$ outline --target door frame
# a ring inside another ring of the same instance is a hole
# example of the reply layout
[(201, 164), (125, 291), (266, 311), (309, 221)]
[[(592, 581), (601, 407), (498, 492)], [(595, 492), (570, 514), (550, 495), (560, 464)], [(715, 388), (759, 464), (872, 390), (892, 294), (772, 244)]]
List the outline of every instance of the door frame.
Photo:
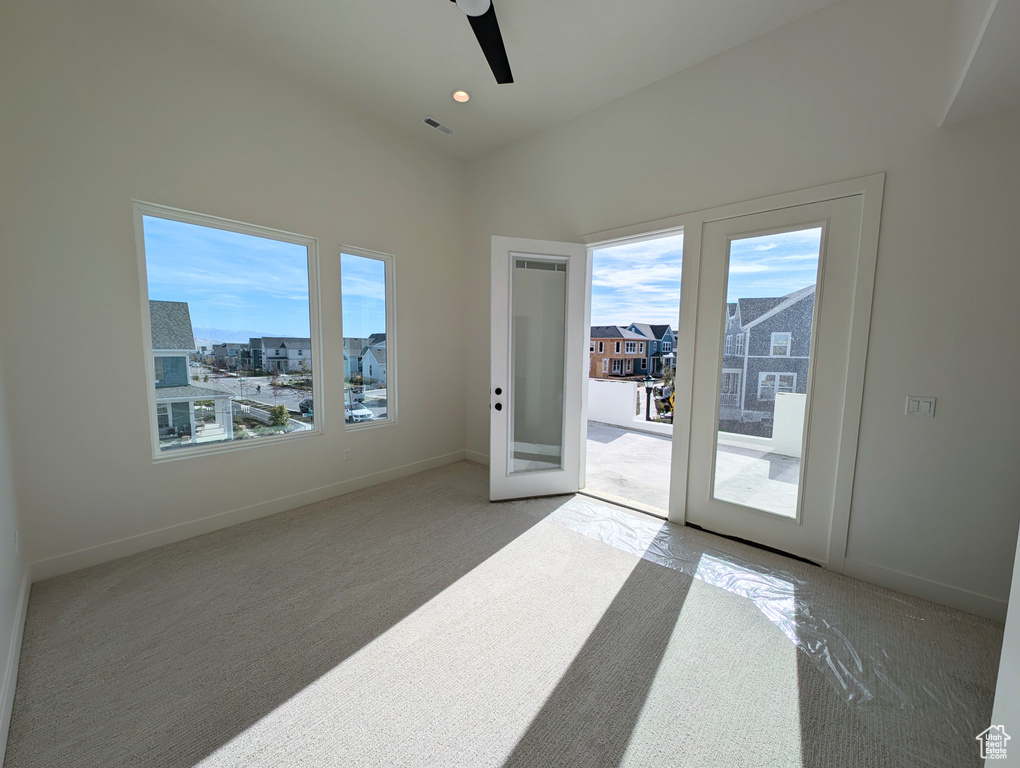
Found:
[[(668, 520), (681, 525), (686, 523), (687, 476), (691, 446), (691, 416), (693, 407), (694, 343), (697, 332), (697, 303), (703, 227), (710, 222), (859, 195), (862, 199), (862, 216), (844, 397), (827, 568), (839, 572), (844, 571), (862, 405), (885, 179), (885, 172), (777, 194), (584, 235), (579, 240), (588, 246), (589, 266), (592, 251), (610, 244), (682, 229), (684, 238), (681, 278), (681, 301), (676, 354), (676, 393)], [(587, 296), (590, 303), (590, 276)]]

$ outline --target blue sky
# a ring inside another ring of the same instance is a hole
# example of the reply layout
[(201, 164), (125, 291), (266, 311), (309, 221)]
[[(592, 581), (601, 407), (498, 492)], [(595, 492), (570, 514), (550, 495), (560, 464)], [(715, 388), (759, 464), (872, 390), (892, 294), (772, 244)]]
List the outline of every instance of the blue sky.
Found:
[(592, 297), (592, 325), (628, 325), (633, 322), (644, 322), (654, 324), (669, 324), (675, 329), (678, 323), (679, 311), (679, 296), (683, 238), (682, 234), (652, 240), (613, 246), (595, 250), (593, 254)]
[[(683, 238), (682, 234), (594, 250), (593, 258), (592, 297), (592, 325), (628, 325), (633, 322), (670, 325), (676, 330), (679, 316), (679, 299)], [(738, 239), (731, 244), (727, 302), (739, 298), (782, 296), (815, 283), (822, 228)]]
[(371, 333), (385, 333), (385, 264), (382, 260), (341, 253), (342, 311), (343, 337), (367, 338)]
[(188, 302), (193, 326), (233, 330), (244, 330), (283, 336), (310, 337), (307, 250), (305, 246), (145, 215), (143, 219), (149, 299)]
[(818, 260), (822, 230), (820, 227), (806, 230), (738, 239), (731, 242), (727, 302), (733, 302), (738, 298), (767, 297), (780, 297), (814, 284), (817, 278)]

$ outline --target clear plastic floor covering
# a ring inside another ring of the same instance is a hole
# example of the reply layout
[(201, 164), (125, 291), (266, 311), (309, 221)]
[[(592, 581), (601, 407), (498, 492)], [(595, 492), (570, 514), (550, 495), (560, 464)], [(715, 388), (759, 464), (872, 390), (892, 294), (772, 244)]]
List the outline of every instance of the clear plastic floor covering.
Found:
[[(897, 658), (897, 647), (923, 645), (927, 634), (961, 623), (984, 623), (993, 634), (1001, 625), (948, 608), (835, 574), (805, 563), (766, 553), (710, 534), (661, 521), (579, 495), (551, 506), (549, 498), (517, 502), (525, 511), (542, 516), (545, 520), (751, 601), (831, 682), (848, 706), (872, 710), (885, 720), (900, 721), (906, 729), (921, 709), (928, 724), (934, 722), (966, 743), (989, 725), (991, 701), (987, 701), (987, 710), (974, 707), (974, 686), (961, 679), (958, 670), (935, 659), (920, 670), (914, 653), (910, 661)], [(852, 637), (831, 608), (834, 581), (845, 590), (864, 591), (877, 627)], [(890, 625), (902, 627), (903, 618), (911, 621), (903, 636), (889, 636)], [(769, 560), (786, 562), (801, 572), (762, 565)], [(894, 616), (899, 622), (882, 622), (882, 615)], [(755, 561), (738, 554), (746, 549)], [(727, 550), (705, 545), (713, 541)], [(948, 755), (946, 765), (956, 765)]]

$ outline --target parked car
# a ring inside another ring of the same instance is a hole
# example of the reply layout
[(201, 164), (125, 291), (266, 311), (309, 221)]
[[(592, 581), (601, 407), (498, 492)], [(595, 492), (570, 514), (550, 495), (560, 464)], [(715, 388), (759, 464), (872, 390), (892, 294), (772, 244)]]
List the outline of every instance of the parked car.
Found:
[(357, 422), (368, 421), (374, 419), (374, 414), (360, 402), (355, 402), (353, 406), (350, 404), (345, 404), (345, 420), (348, 422)]
[(300, 401), (298, 405), (300, 413), (305, 414), (313, 411), (314, 407), (313, 398), (307, 398)]

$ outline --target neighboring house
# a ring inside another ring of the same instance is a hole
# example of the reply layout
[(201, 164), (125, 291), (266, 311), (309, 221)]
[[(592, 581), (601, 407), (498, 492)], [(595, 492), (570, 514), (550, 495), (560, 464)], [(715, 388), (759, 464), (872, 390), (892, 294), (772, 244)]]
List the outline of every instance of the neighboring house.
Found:
[(215, 366), (232, 370), (236, 370), (242, 357), (249, 357), (248, 345), (236, 343), (229, 343), (214, 344), (212, 348), (212, 355)]
[(782, 297), (749, 298), (728, 304), (724, 334), (720, 408), (720, 421), (758, 422), (772, 420), (777, 392), (806, 393), (815, 289), (813, 285)]
[[(233, 439), (233, 424), (230, 401), (232, 396), (230, 392), (206, 385), (201, 386), (190, 381), (188, 361), (192, 353), (196, 351), (189, 309), (187, 302), (150, 301), (151, 336), (154, 361), (157, 421), (160, 441), (175, 440), (190, 436), (193, 442), (207, 442)], [(196, 419), (196, 403), (209, 403), (213, 403), (211, 411), (203, 404), (201, 414)], [(206, 421), (207, 416), (212, 416), (211, 422)]]
[(289, 373), (310, 372), (312, 368), (311, 351), (311, 342), (309, 338), (264, 337), (261, 341), (263, 368), (267, 372)]
[(638, 333), (649, 339), (646, 345), (645, 358), (639, 373), (660, 377), (667, 368), (675, 369), (675, 361), (676, 335), (670, 325), (657, 325), (641, 323), (632, 323), (627, 329), (633, 332)]
[(365, 348), (362, 358), (362, 378), (365, 385), (372, 384), (385, 387), (387, 380), (387, 368), (386, 341)]
[(346, 381), (350, 381), (351, 378), (362, 374), (362, 358), (365, 348), (369, 346), (368, 339), (364, 338), (350, 337), (343, 338), (343, 345), (345, 356), (345, 371)]
[(592, 326), (590, 340), (590, 359), (589, 378), (625, 377), (645, 374), (647, 370), (640, 367), (646, 359), (646, 349), (649, 338), (619, 326)]
[(248, 344), (251, 366), (251, 370), (256, 371), (260, 371), (264, 369), (264, 352), (261, 338), (250, 338)]

